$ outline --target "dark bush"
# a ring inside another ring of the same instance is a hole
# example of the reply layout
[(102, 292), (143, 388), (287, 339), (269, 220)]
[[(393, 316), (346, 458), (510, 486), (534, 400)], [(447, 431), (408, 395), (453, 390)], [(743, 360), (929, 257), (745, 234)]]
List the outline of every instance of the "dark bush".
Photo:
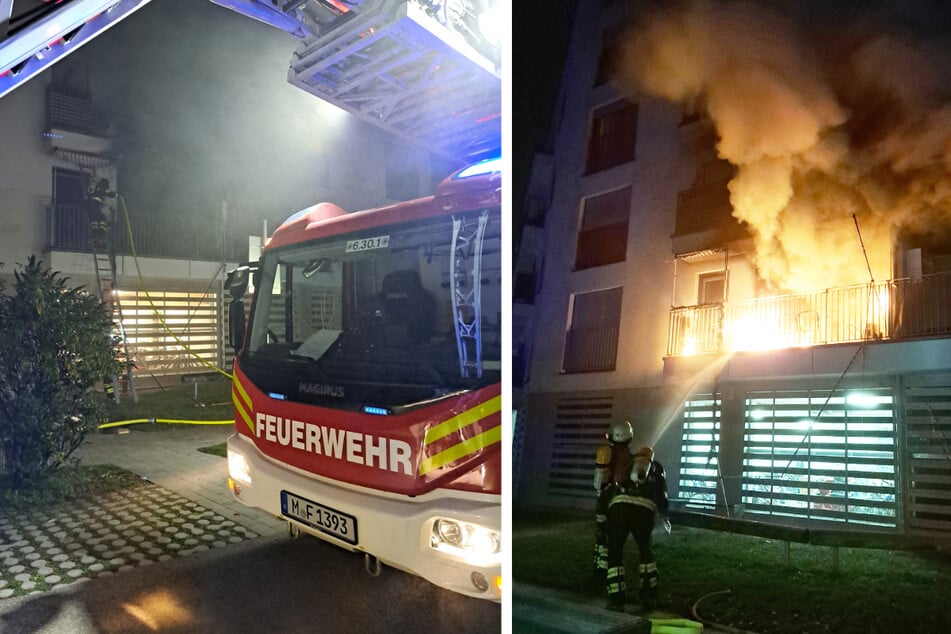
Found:
[(106, 420), (106, 396), (93, 388), (102, 380), (109, 381), (121, 371), (112, 325), (104, 304), (82, 287), (69, 287), (67, 278), (44, 267), (41, 261), (33, 257), (16, 270), (14, 292), (8, 295), (0, 282), (0, 435), (0, 450), (4, 457), (7, 483), (16, 488), (63, 464), (80, 445), (85, 435)]

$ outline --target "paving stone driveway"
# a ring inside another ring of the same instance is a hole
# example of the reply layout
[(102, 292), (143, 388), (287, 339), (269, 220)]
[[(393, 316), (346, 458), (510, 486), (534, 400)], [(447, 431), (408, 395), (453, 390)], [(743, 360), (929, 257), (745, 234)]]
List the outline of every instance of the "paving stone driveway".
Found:
[(256, 533), (175, 493), (150, 483), (136, 488), (108, 495), (97, 504), (80, 504), (71, 512), (48, 517), (31, 516), (0, 519), (0, 598), (52, 589), (81, 579), (121, 572), (137, 566), (143, 566), (257, 537)]
[[(283, 530), (283, 524), (274, 518), (263, 517), (220, 494), (222, 487), (227, 495), (223, 458), (200, 453), (196, 449), (223, 439), (222, 430), (190, 430), (131, 434), (121, 437), (93, 437), (86, 448), (87, 462), (110, 462), (142, 474), (157, 469), (156, 464), (163, 464), (160, 472), (164, 484), (173, 486), (190, 497), (144, 479), (139, 486), (105, 496), (94, 503), (82, 503), (60, 514), (10, 516), (0, 509), (0, 599), (42, 592), (94, 577), (123, 572), (137, 566), (145, 566), (258, 537), (260, 533), (273, 534)], [(205, 500), (204, 506), (193, 499)]]

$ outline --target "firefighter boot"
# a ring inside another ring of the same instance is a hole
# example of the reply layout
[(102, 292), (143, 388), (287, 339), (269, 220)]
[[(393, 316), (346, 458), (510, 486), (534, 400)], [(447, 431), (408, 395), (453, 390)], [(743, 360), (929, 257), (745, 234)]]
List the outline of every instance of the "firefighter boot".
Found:
[(594, 550), (594, 561), (595, 567), (594, 574), (595, 582), (598, 587), (604, 587), (606, 583), (606, 576), (608, 565), (607, 532), (605, 526), (606, 521), (601, 521), (599, 516), (597, 524), (596, 536)]
[(606, 584), (609, 601), (608, 604), (608, 609), (620, 612), (624, 612), (624, 603), (626, 587), (625, 576), (625, 570), (623, 566), (614, 567), (608, 568), (606, 572)]
[(656, 563), (652, 562), (639, 565), (641, 585), (640, 591), (642, 604), (645, 610), (651, 610), (656, 607), (658, 591), (658, 579)]

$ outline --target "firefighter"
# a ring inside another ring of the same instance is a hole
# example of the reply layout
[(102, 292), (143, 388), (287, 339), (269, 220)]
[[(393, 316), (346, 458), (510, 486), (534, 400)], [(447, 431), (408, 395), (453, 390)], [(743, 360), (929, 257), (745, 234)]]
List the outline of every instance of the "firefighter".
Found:
[(630, 462), (619, 461), (612, 475), (612, 481), (608, 486), (612, 491), (607, 503), (607, 565), (606, 582), (610, 610), (624, 611), (625, 592), (627, 588), (623, 560), (623, 548), (629, 534), (632, 534), (639, 550), (639, 581), (641, 602), (645, 609), (652, 609), (656, 601), (658, 576), (652, 550), (652, 533), (658, 513), (662, 518), (665, 530), (670, 533), (670, 523), (667, 517), (668, 501), (665, 474), (661, 464), (653, 460), (653, 449), (645, 446), (636, 451), (630, 458)]
[(89, 187), (85, 203), (85, 209), (89, 222), (91, 246), (96, 250), (105, 249), (108, 245), (109, 225), (107, 215), (103, 208), (107, 204), (105, 199), (115, 197), (116, 193), (109, 189), (109, 180), (101, 177), (96, 184)]
[(607, 526), (607, 516), (608, 504), (615, 490), (611, 485), (613, 471), (629, 471), (631, 466), (631, 455), (629, 445), (633, 438), (633, 429), (629, 420), (612, 424), (605, 438), (610, 444), (601, 445), (597, 448), (594, 481), (594, 487), (598, 494), (595, 511), (596, 527), (594, 560), (596, 580), (599, 586), (604, 586), (608, 567)]

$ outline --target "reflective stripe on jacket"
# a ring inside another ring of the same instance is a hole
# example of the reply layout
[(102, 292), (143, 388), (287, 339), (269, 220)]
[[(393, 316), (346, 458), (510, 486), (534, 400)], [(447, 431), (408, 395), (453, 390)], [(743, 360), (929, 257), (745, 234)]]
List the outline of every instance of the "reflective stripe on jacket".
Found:
[(620, 493), (611, 498), (609, 503), (609, 507), (619, 503), (639, 505), (647, 508), (656, 513), (656, 504), (651, 500), (642, 496), (632, 495), (625, 493)]

